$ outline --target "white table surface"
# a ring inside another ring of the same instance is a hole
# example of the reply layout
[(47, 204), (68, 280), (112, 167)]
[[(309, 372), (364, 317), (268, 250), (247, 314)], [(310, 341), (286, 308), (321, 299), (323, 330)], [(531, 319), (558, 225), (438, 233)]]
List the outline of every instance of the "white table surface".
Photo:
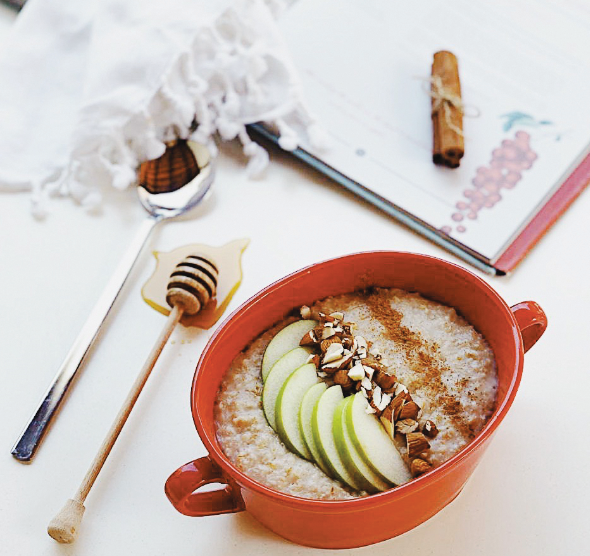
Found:
[[(31, 466), (13, 460), (9, 450), (41, 397), (144, 216), (131, 191), (108, 195), (101, 214), (91, 216), (67, 199), (57, 199), (44, 222), (31, 218), (27, 194), (0, 194), (0, 232), (3, 267), (0, 276), (0, 350), (3, 360), (0, 372), (0, 555), (210, 555), (309, 554), (320, 551), (294, 545), (271, 533), (246, 513), (206, 518), (187, 518), (175, 512), (163, 493), (164, 480), (180, 465), (206, 453), (190, 419), (189, 392), (196, 361), (211, 332), (177, 328), (89, 497), (80, 536), (75, 545), (58, 545), (46, 533), (47, 523), (77, 488), (165, 319), (142, 302), (140, 288), (154, 270), (150, 249), (165, 251), (193, 242), (219, 245), (244, 236), (252, 240), (243, 257), (244, 280), (228, 310), (232, 310), (271, 281), (310, 263), (355, 251), (379, 249), (405, 250), (435, 255), (452, 261), (453, 257), (280, 154), (275, 153), (265, 180), (247, 181), (238, 149), (224, 148), (213, 193), (190, 219), (162, 225), (141, 256), (89, 361)], [(342, 554), (541, 555), (588, 554), (587, 527), (590, 510), (590, 404), (589, 327), (590, 303), (588, 241), (590, 234), (590, 191), (586, 191), (510, 277), (497, 278), (481, 275), (511, 304), (530, 299), (539, 302), (549, 316), (549, 329), (526, 357), (524, 376), (516, 400), (476, 472), (458, 498), (428, 522), (399, 537), (367, 548), (338, 551)], [(354, 233), (319, 234), (323, 217), (354, 223)], [(0, 39), (5, 35), (15, 15), (0, 5)]]

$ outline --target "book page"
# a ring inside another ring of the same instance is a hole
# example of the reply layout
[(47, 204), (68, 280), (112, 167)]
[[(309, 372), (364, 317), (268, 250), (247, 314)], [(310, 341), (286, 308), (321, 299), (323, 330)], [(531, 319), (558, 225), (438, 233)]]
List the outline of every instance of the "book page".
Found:
[[(590, 5), (582, 0), (507, 1), (434, 0), (401, 4), (384, 0), (347, 1), (343, 0), (298, 0), (283, 17), (281, 27), (301, 77), (305, 99), (330, 137), (330, 147), (319, 152), (306, 143), (301, 146), (337, 170), (493, 262), (588, 151), (590, 143), (590, 111), (586, 108), (590, 94)], [(465, 155), (458, 169), (441, 168), (432, 163), (432, 131), (429, 76), (434, 52), (448, 49), (457, 56), (466, 115), (464, 119)]]

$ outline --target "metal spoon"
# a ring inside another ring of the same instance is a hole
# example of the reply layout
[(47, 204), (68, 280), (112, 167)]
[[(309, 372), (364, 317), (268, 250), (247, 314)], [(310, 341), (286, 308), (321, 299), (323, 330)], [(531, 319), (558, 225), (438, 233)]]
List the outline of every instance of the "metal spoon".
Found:
[(141, 185), (136, 186), (140, 202), (149, 215), (141, 225), (119, 265), (107, 285), (69, 351), (41, 402), (11, 451), (12, 455), (21, 462), (30, 462), (34, 455), (48, 427), (76, 374), (81, 367), (107, 316), (123, 286), (141, 251), (155, 225), (164, 220), (177, 217), (187, 212), (200, 203), (212, 185), (214, 178), (214, 166), (206, 148), (195, 143), (188, 142), (199, 167), (199, 174), (188, 183), (171, 192), (151, 193)]

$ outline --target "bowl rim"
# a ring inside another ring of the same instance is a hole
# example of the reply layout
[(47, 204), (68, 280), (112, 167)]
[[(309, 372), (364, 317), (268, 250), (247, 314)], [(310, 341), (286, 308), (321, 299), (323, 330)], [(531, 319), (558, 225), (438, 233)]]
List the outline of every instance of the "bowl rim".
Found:
[[(373, 250), (356, 252), (316, 262), (288, 274), (271, 283), (250, 297), (224, 319), (210, 338), (203, 350), (197, 364), (192, 383), (190, 396), (191, 410), (194, 424), (210, 458), (221, 468), (229, 484), (235, 483), (244, 488), (249, 489), (284, 505), (312, 511), (322, 512), (327, 510), (347, 512), (362, 509), (367, 506), (375, 507), (406, 498), (442, 480), (462, 462), (484, 446), (506, 414), (513, 402), (522, 376), (524, 352), (520, 330), (513, 313), (507, 303), (488, 283), (465, 267), (437, 257), (413, 252), (388, 250)], [(196, 402), (198, 384), (203, 373), (201, 369), (206, 365), (209, 353), (222, 339), (230, 322), (249, 310), (254, 305), (277, 289), (322, 265), (335, 264), (340, 261), (370, 255), (407, 256), (430, 261), (453, 269), (468, 278), (474, 280), (482, 292), (490, 296), (503, 308), (511, 323), (515, 352), (514, 371), (507, 387), (504, 400), (496, 408), (484, 427), (470, 443), (449, 459), (436, 468), (408, 482), (385, 491), (357, 498), (340, 500), (328, 500), (304, 498), (278, 491), (259, 482), (245, 474), (232, 463), (223, 452), (217, 438), (213, 443), (201, 423), (204, 419)]]

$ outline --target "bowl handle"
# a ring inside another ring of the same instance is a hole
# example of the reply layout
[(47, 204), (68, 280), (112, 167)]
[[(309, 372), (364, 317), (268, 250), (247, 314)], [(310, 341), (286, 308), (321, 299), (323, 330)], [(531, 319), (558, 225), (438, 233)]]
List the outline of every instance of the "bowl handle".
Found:
[(526, 301), (510, 306), (519, 327), (523, 343), (524, 352), (526, 353), (538, 340), (543, 334), (547, 326), (547, 318), (542, 308), (536, 302), (530, 301)]
[[(205, 456), (183, 465), (168, 478), (165, 485), (165, 492), (168, 498), (175, 508), (181, 513), (188, 516), (205, 516), (239, 512), (245, 509), (243, 501), (237, 488), (230, 485), (224, 477), (221, 470), (209, 457)], [(217, 483), (226, 484), (225, 488), (216, 490), (199, 493), (194, 491), (209, 483)]]

